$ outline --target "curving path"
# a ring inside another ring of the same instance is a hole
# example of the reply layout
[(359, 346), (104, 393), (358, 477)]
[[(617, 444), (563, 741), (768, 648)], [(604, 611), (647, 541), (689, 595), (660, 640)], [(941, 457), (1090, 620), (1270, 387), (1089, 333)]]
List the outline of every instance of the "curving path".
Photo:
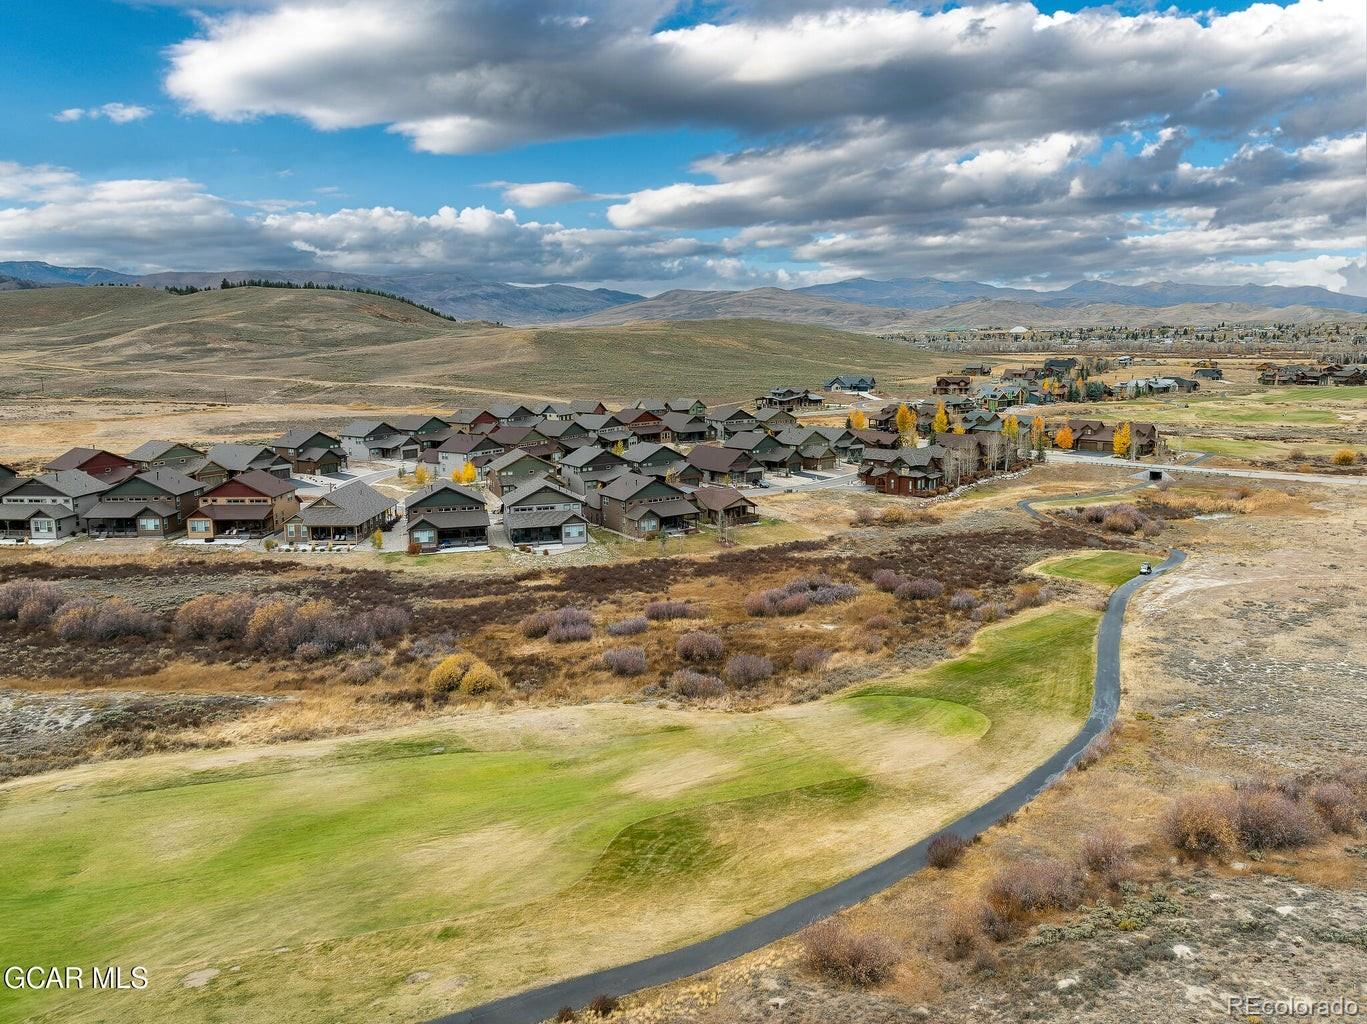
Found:
[[(582, 1007), (601, 994), (624, 994), (665, 984), (709, 969), (794, 934), (811, 923), (864, 900), (925, 867), (929, 836), (917, 843), (847, 879), (711, 938), (639, 961), (561, 981), (441, 1017), (429, 1024), (535, 1024), (554, 1015), (562, 1006)], [(1114, 721), (1120, 704), (1120, 639), (1126, 607), (1133, 592), (1151, 577), (1138, 576), (1114, 590), (1099, 628), (1091, 714), (1075, 736), (1043, 763), (999, 795), (950, 824), (947, 829), (970, 838), (1023, 807), (1072, 765), (1087, 744)], [(1176, 549), (1155, 571), (1155, 575), (1170, 570), (1185, 560), (1185, 553)]]

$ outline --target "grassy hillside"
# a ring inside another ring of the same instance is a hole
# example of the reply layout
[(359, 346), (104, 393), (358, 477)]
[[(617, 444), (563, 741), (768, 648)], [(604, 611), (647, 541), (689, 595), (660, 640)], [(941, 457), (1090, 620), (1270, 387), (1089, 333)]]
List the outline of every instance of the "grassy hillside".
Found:
[(485, 397), (626, 399), (644, 394), (697, 393), (712, 399), (746, 399), (775, 383), (813, 384), (842, 370), (865, 370), (893, 379), (924, 375), (932, 369), (926, 357), (897, 344), (858, 334), (761, 320), (649, 323), (607, 328), (516, 329), (442, 320), (405, 303), (374, 296), (340, 292), (242, 288), (180, 296), (139, 288), (65, 288), (0, 294), (0, 338), (16, 374), (3, 386), (8, 394), (209, 398), (225, 401), (315, 401), (454, 406)]
[(749, 714), (606, 704), (471, 715), (381, 738), (289, 744), (264, 750), (204, 751), (96, 765), (0, 786), (0, 870), (14, 882), (0, 897), (0, 947), (23, 949), (33, 963), (111, 963), (147, 965), (152, 989), (141, 993), (23, 992), (0, 1004), (0, 1021), (288, 1022), (421, 1019), (533, 983), (623, 961), (699, 938), (805, 894), (888, 855), (1022, 776), (1075, 731), (1089, 704), (1097, 613), (1050, 606), (985, 630), (962, 657), (924, 671), (899, 674), (846, 696)]

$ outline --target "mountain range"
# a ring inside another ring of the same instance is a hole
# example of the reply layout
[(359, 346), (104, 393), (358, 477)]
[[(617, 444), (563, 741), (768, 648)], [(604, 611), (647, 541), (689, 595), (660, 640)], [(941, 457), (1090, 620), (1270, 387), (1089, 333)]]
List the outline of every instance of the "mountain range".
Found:
[(226, 278), (235, 284), (252, 278), (389, 291), (464, 320), (484, 320), (524, 326), (549, 323), (602, 325), (654, 320), (761, 318), (875, 332), (1023, 325), (1039, 328), (1120, 324), (1293, 321), (1306, 322), (1367, 313), (1367, 298), (1310, 286), (1206, 285), (1167, 281), (1130, 286), (1088, 279), (1053, 292), (925, 277), (879, 280), (860, 278), (794, 289), (762, 288), (739, 291), (671, 290), (649, 298), (629, 292), (562, 285), (524, 286), (486, 281), (451, 272), (431, 271), (377, 275), (317, 270), (250, 270), (129, 275), (99, 267), (62, 267), (34, 261), (0, 262), (0, 290), (37, 286), (135, 285), (161, 288), (173, 286), (214, 287)]

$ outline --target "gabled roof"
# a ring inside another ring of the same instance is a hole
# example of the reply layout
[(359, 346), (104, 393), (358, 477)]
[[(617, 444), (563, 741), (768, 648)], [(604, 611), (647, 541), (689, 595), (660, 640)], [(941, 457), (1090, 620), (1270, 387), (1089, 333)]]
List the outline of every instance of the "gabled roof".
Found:
[(105, 455), (126, 462), (131, 461), (122, 456), (104, 450), (85, 447), (74, 447), (47, 463), (43, 468), (52, 471), (77, 470), (96, 456)]
[(244, 485), (267, 497), (278, 497), (295, 491), (297, 487), (292, 481), (275, 476), (258, 469), (253, 469), (244, 472), (233, 478), (208, 490), (202, 497), (206, 497), (218, 490), (231, 484), (239, 484)]
[(40, 475), (33, 480), (47, 485), (57, 492), (68, 497), (78, 497), (107, 490), (111, 485), (110, 481), (100, 479), (78, 470), (61, 470)]
[(574, 422), (590, 431), (598, 431), (615, 424), (616, 420), (610, 414), (584, 414), (575, 417)]
[(204, 486), (201, 482), (173, 469), (159, 468), (145, 472), (137, 473), (132, 479), (147, 483), (168, 494), (179, 496), (200, 491)]
[(439, 529), (446, 529), (476, 527), (486, 527), (490, 524), (488, 511), (482, 508), (454, 511), (428, 511), (416, 510), (408, 520), (409, 531), (420, 522), (425, 522)]
[(763, 430), (750, 430), (734, 434), (723, 443), (724, 447), (748, 452), (752, 452), (758, 445), (771, 437)]
[(635, 521), (652, 514), (662, 518), (689, 515), (699, 515), (699, 508), (686, 497), (681, 496), (642, 504), (626, 512), (626, 518)]
[(466, 454), (482, 450), (494, 449), (501, 451), (503, 446), (492, 440), (488, 434), (456, 434), (446, 440), (434, 450), (441, 452), (459, 454)]
[(628, 446), (622, 454), (622, 458), (629, 463), (638, 464), (664, 451), (677, 460), (682, 459), (682, 454), (666, 445), (652, 442), (637, 442)]
[(745, 419), (743, 418), (755, 419), (755, 414), (738, 403), (710, 408), (705, 414), (706, 419), (716, 421), (722, 421), (735, 418)]
[(771, 407), (766, 407), (756, 410), (754, 416), (757, 420), (763, 423), (776, 418), (781, 417), (791, 420), (795, 419), (792, 414), (783, 409)]
[(319, 430), (295, 429), (284, 434), (272, 441), (272, 446), (294, 449), (299, 448), (307, 444), (316, 437), (321, 436), (327, 440), (329, 446), (335, 446), (340, 444), (340, 438), (334, 436)]
[(415, 490), (408, 498), (405, 503), (408, 508), (432, 496), (441, 493), (448, 493), (456, 495), (481, 508), (485, 507), (486, 499), (483, 493), (448, 480), (437, 480)]
[(747, 452), (710, 445), (698, 445), (692, 449), (687, 458), (690, 464), (702, 470), (717, 472), (745, 468), (752, 464), (753, 460)]
[(654, 484), (658, 484), (669, 487), (682, 495), (683, 491), (658, 477), (644, 475), (628, 472), (624, 472), (612, 478), (600, 491), (602, 496), (619, 500), (628, 500), (647, 486)]
[(501, 503), (504, 510), (522, 503), (537, 493), (548, 489), (565, 498), (575, 502), (581, 501), (581, 497), (573, 492), (552, 482), (541, 476), (532, 478), (501, 497)]
[(523, 449), (513, 448), (494, 459), (486, 467), (488, 471), (496, 473), (508, 468), (523, 459), (531, 459), (543, 463), (546, 472), (551, 472), (554, 468), (553, 464), (546, 460)]
[(295, 517), (310, 526), (354, 526), (365, 522), (395, 507), (398, 502), (357, 479), (317, 498), (301, 509)]
[(0, 514), (0, 519), (15, 521), (28, 520), (39, 516), (55, 519), (64, 519), (79, 515), (76, 511), (61, 505), (41, 504), (32, 505), (28, 504), (12, 504), (4, 507)]
[(135, 501), (120, 500), (100, 500), (85, 515), (85, 519), (132, 519), (140, 516), (147, 511), (151, 511), (160, 518), (167, 518), (176, 514), (177, 510), (176, 505), (172, 502), (161, 500)]
[(706, 424), (703, 418), (687, 412), (670, 412), (661, 417), (663, 423), (674, 433), (689, 432), (706, 432)]
[(626, 461), (622, 456), (609, 450), (591, 446), (587, 446), (573, 450), (560, 459), (560, 465), (575, 468), (581, 468), (591, 464), (596, 460), (606, 457), (607, 460), (617, 465), (624, 465)]
[(726, 510), (738, 504), (753, 506), (754, 502), (745, 496), (736, 488), (722, 485), (707, 485), (696, 488), (690, 497), (700, 506), (714, 512)]
[(269, 465), (284, 461), (266, 446), (237, 443), (220, 443), (211, 447), (207, 454), (207, 461), (233, 472), (246, 471), (259, 461)]
[(505, 445), (517, 445), (529, 440), (535, 442), (544, 440), (546, 436), (535, 427), (523, 425), (501, 426), (490, 432), (488, 436), (495, 442)]
[(145, 462), (154, 461), (173, 449), (179, 447), (184, 447), (201, 455), (204, 453), (190, 445), (167, 440), (149, 440), (140, 445), (129, 453), (126, 458), (134, 462)]
[(513, 403), (496, 403), (489, 406), (488, 410), (491, 414), (500, 419), (507, 419), (522, 416), (534, 416), (537, 412), (525, 405)]
[(483, 409), (459, 409), (445, 417), (446, 421), (453, 424), (469, 425), (482, 417), (488, 417), (494, 415), (487, 410)]
[(390, 418), (386, 421), (392, 426), (403, 432), (411, 432), (418, 431), (434, 423), (440, 428), (449, 427), (449, 421), (437, 416), (428, 414), (406, 414)]
[(386, 421), (370, 419), (361, 419), (348, 424), (341, 432), (341, 437), (356, 437), (365, 438), (379, 433), (392, 434), (399, 432), (392, 423)]

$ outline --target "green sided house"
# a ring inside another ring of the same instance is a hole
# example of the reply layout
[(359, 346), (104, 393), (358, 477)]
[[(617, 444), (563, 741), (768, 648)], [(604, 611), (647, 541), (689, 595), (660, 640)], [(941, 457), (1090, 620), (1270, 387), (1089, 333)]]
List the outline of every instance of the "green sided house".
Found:
[(140, 471), (167, 468), (185, 472), (187, 466), (198, 465), (206, 458), (206, 452), (187, 444), (164, 440), (151, 440), (144, 443), (127, 454), (127, 459), (134, 463)]
[(293, 475), (334, 475), (339, 473), (347, 466), (347, 456), (338, 437), (319, 431), (300, 429), (288, 432), (270, 443), (271, 449), (280, 457), (290, 463)]
[(285, 523), (285, 539), (288, 544), (342, 543), (354, 544), (391, 525), (397, 519), (393, 511), (399, 503), (361, 481), (353, 481), (311, 500)]
[(513, 546), (578, 545), (587, 543), (587, 520), (584, 513), (582, 496), (537, 476), (514, 490), (506, 491), (502, 497), (503, 519), (509, 541)]
[(555, 466), (552, 462), (515, 448), (489, 462), (485, 469), (487, 485), (495, 495), (502, 495), (516, 490), (532, 479), (544, 477), (555, 472)]
[(197, 510), (187, 517), (187, 533), (190, 538), (211, 541), (220, 539), (265, 537), (280, 532), (286, 522), (298, 512), (299, 504), (294, 483), (258, 470), (250, 470), (203, 493), (200, 497)]
[(169, 538), (185, 531), (188, 516), (193, 512), (204, 484), (174, 469), (158, 469), (137, 474), (105, 490), (97, 503), (84, 514), (85, 530), (93, 537), (136, 537)]
[(436, 481), (417, 490), (408, 498), (405, 508), (409, 544), (424, 552), (461, 548), (484, 547), (488, 545), (489, 518), (484, 495), (478, 491), (447, 481)]

